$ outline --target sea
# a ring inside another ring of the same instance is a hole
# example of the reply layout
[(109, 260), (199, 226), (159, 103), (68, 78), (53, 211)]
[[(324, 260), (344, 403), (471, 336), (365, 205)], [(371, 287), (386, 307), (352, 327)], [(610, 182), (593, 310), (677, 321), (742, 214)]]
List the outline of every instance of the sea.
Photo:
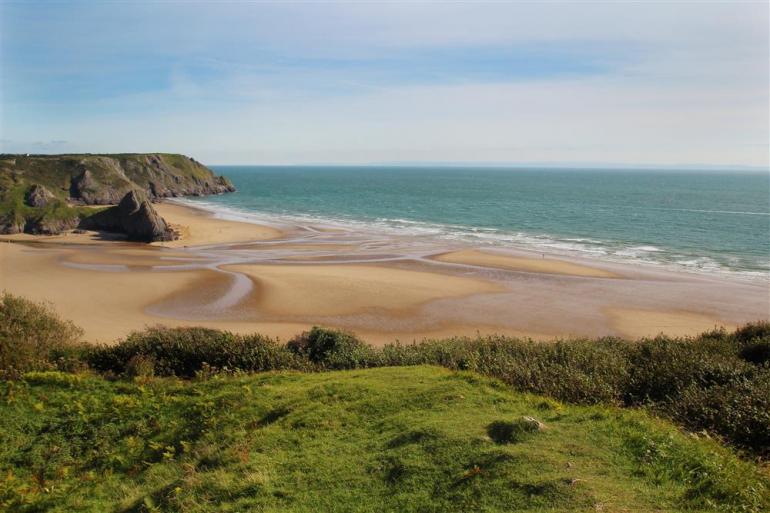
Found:
[(235, 193), (191, 200), (197, 205), (231, 217), (245, 216), (256, 221), (303, 224), (317, 224), (465, 243), (479, 247), (503, 247), (650, 265), (697, 272), (726, 274), (749, 279), (770, 280), (770, 173), (763, 171), (501, 168), (461, 166), (210, 166), (215, 172), (227, 176), (239, 190)]

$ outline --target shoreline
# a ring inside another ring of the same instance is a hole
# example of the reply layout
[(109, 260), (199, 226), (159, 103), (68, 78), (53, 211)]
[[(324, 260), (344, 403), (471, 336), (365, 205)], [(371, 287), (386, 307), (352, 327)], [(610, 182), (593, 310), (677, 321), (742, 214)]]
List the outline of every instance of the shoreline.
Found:
[[(621, 266), (632, 266), (654, 273), (669, 273), (728, 280), (743, 283), (766, 283), (770, 287), (770, 271), (736, 270), (722, 267), (714, 269), (688, 267), (674, 262), (664, 262), (632, 257), (604, 254), (600, 255), (584, 250), (567, 249), (548, 246), (541, 247), (513, 241), (471, 241), (453, 238), (449, 239), (433, 234), (429, 234), (424, 237), (432, 238), (445, 245), (462, 249), (481, 249), (493, 252), (500, 251), (525, 258), (539, 258), (544, 254), (546, 258), (566, 260), (583, 265), (600, 265), (604, 267)], [(282, 229), (291, 229), (300, 226), (321, 231), (364, 232), (389, 237), (398, 238), (421, 237), (422, 235), (400, 233), (402, 229), (364, 221), (318, 218), (306, 216), (283, 216), (266, 213), (259, 213), (240, 211), (233, 207), (223, 206), (187, 198), (169, 198), (167, 202), (203, 212), (218, 219), (237, 222), (250, 223)], [(417, 225), (452, 227), (447, 225), (413, 222)]]
[(731, 327), (745, 322), (769, 318), (766, 286), (693, 273), (677, 273), (638, 266), (550, 255), (535, 256), (524, 251), (466, 246), (416, 238), (387, 236), (319, 226), (269, 226), (220, 218), (207, 210), (176, 201), (157, 204), (159, 213), (183, 232), (181, 240), (147, 245), (116, 241), (95, 233), (42, 236), (17, 235), (0, 237), (14, 244), (0, 243), (0, 289), (36, 300), (50, 301), (58, 312), (86, 329), (86, 341), (109, 343), (147, 325), (198, 325), (243, 333), (258, 332), (286, 340), (315, 324), (348, 329), (377, 346), (397, 339), (404, 342), (434, 337), (500, 334), (538, 339), (608, 335), (635, 338), (665, 332), (674, 335), (693, 335), (718, 326)]

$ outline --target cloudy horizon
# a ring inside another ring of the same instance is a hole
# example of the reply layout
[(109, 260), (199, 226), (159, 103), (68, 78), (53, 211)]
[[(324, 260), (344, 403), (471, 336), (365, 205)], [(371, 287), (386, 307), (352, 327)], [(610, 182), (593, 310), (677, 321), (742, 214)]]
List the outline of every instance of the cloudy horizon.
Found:
[(10, 153), (117, 152), (180, 152), (210, 164), (295, 164), (310, 163), (435, 162), (768, 167), (770, 84), (767, 2), (726, 3), (441, 3), (166, 3), (4, 2), (0, 6), (0, 151)]

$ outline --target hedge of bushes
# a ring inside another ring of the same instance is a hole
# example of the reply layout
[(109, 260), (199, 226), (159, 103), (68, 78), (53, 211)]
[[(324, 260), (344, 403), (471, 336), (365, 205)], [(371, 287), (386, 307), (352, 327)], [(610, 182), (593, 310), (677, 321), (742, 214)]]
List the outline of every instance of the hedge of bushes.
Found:
[(262, 335), (237, 335), (223, 331), (199, 328), (151, 328), (134, 333), (113, 346), (84, 346), (75, 344), (76, 330), (41, 306), (5, 295), (0, 310), (0, 362), (7, 378), (20, 371), (56, 367), (77, 368), (73, 362), (113, 376), (157, 375), (190, 378), (216, 372), (255, 372), (277, 370), (319, 371), (388, 366), (431, 364), (458, 370), (469, 370), (498, 378), (515, 389), (550, 396), (561, 401), (582, 404), (606, 403), (620, 406), (647, 407), (692, 431), (704, 430), (751, 454), (770, 457), (770, 322), (751, 323), (731, 333), (719, 329), (694, 338), (659, 337), (632, 342), (614, 338), (570, 340), (546, 343), (499, 336), (434, 340), (411, 344), (392, 344), (376, 349), (347, 332), (316, 327), (283, 345)]
[(48, 304), (32, 302), (22, 298), (5, 293), (0, 296), (0, 379), (16, 378), (25, 372), (35, 370), (74, 370), (82, 365), (81, 355), (83, 346), (79, 341), (83, 331), (71, 322), (60, 319)]
[(303, 360), (270, 339), (261, 335), (238, 335), (223, 331), (197, 327), (172, 329), (160, 327), (152, 327), (140, 332), (133, 333), (116, 345), (93, 347), (83, 352), (82, 357), (92, 369), (117, 375), (148, 375), (194, 377), (202, 372), (261, 371), (303, 368)]

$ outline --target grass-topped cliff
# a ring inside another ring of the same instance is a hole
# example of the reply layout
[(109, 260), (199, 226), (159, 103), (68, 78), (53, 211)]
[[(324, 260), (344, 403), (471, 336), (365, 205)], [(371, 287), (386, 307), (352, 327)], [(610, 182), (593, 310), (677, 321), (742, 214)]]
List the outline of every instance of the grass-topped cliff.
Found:
[(732, 332), (717, 331), (686, 339), (658, 338), (632, 342), (615, 339), (572, 340), (549, 344), (502, 337), (440, 340), (372, 348), (348, 333), (317, 328), (283, 345), (260, 335), (239, 335), (199, 328), (142, 330), (111, 346), (89, 346), (79, 342), (80, 329), (54, 315), (48, 307), (5, 294), (0, 301), (0, 505), (10, 511), (282, 511), (286, 512), (433, 511), (767, 511), (770, 507), (770, 474), (763, 460), (770, 449), (770, 324), (757, 322)]
[(115, 154), (107, 155), (85, 154), (61, 155), (0, 155), (0, 233), (57, 233), (77, 226), (82, 219), (97, 211), (88, 205), (116, 205), (130, 191), (138, 191), (150, 199), (177, 196), (216, 194), (235, 190), (226, 178), (214, 174), (210, 169), (191, 158), (183, 155), (160, 154)]

